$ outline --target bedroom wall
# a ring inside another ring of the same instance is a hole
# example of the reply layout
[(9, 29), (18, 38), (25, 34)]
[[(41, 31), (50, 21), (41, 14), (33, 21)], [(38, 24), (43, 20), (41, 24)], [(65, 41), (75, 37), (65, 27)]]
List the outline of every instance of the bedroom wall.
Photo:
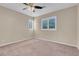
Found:
[[(77, 14), (78, 16), (77, 11), (78, 8), (75, 6), (73, 7), (64, 9), (59, 11), (53, 12), (43, 15), (39, 17), (36, 17), (35, 22), (35, 38), (40, 38), (51, 41), (65, 44), (73, 46), (77, 46), (77, 41), (78, 35), (76, 34), (78, 34), (76, 30), (77, 30), (77, 26), (75, 25), (79, 25), (76, 23), (79, 22), (75, 20), (77, 20)], [(25, 25), (29, 18), (32, 18), (29, 16), (27, 16), (14, 11), (8, 9), (0, 6), (0, 45), (4, 45), (8, 43), (14, 42), (22, 40), (25, 40), (33, 38), (32, 35), (33, 35), (32, 32), (29, 31), (25, 26)], [(49, 17), (50, 16), (57, 16), (57, 30), (55, 31), (46, 31), (46, 30), (44, 31), (40, 30), (40, 20), (43, 18)]]
[(77, 16), (78, 14), (77, 19), (77, 46), (79, 50), (79, 4), (77, 7)]
[[(75, 6), (73, 7), (68, 8), (58, 11), (49, 13), (36, 18), (35, 22), (36, 20), (36, 37), (41, 39), (41, 38), (45, 40), (51, 41), (64, 44), (72, 46), (77, 46), (77, 37), (76, 39), (77, 35), (76, 33), (78, 32), (76, 32), (77, 28), (76, 29), (77, 25), (76, 27), (77, 19), (77, 7)], [(57, 16), (57, 27), (56, 31), (49, 31), (47, 30), (43, 31), (45, 30), (40, 30), (40, 22), (42, 18), (45, 18), (50, 16)]]
[(30, 17), (31, 16), (27, 16), (14, 11), (8, 9), (0, 6), (0, 45), (4, 45), (9, 43), (16, 42), (22, 40), (26, 40), (32, 38), (31, 34), (32, 36), (32, 33), (31, 32), (27, 30), (27, 27), (26, 29), (25, 25), (27, 21)]

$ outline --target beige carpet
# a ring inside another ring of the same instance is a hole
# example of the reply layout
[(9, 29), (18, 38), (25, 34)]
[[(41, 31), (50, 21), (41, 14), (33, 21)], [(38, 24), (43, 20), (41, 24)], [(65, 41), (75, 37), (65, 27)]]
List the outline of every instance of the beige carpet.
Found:
[(30, 40), (26, 41), (28, 40), (14, 44), (9, 45), (2, 47), (0, 47), (0, 55), (5, 56), (75, 56), (79, 55), (79, 50), (77, 48), (64, 45), (55, 43), (53, 42), (54, 43), (47, 41), (36, 39), (31, 39), (33, 40)]

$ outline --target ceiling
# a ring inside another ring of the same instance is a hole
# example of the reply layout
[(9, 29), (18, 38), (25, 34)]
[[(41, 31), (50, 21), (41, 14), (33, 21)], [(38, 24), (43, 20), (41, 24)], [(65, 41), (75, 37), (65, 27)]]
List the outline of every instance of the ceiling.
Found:
[(28, 10), (24, 10), (22, 9), (26, 7), (24, 4), (20, 3), (0, 3), (0, 6), (2, 6), (10, 9), (16, 11), (20, 13), (34, 17), (40, 16), (44, 14), (57, 11), (62, 9), (71, 7), (77, 5), (77, 3), (35, 3), (35, 5), (46, 6), (46, 7), (40, 10), (36, 10), (36, 12), (33, 12)]

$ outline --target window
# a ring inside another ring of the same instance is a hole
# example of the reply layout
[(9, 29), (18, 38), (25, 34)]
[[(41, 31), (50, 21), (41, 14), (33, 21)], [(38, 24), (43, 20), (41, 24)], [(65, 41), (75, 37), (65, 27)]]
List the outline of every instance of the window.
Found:
[(43, 27), (41, 28), (45, 29), (49, 28), (47, 26), (47, 20), (43, 20), (42, 22), (44, 23), (42, 23)]
[(33, 20), (29, 19), (31, 20), (28, 20), (28, 24), (27, 25), (29, 30), (33, 30), (33, 22), (34, 24)]
[(41, 20), (41, 29), (44, 30), (56, 30), (56, 19), (57, 21), (56, 16), (52, 16), (52, 17), (45, 18)]
[(49, 29), (54, 29), (55, 27), (55, 19), (49, 19)]

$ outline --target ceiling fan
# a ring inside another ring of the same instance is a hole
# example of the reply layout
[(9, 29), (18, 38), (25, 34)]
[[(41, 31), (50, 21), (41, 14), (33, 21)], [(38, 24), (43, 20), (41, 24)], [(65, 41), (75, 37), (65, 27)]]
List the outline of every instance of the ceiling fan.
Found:
[(26, 9), (33, 11), (31, 12), (35, 12), (36, 9), (42, 9), (46, 6), (42, 6), (36, 5), (33, 3), (22, 3), (28, 7), (23, 8), (23, 10), (27, 10)]

